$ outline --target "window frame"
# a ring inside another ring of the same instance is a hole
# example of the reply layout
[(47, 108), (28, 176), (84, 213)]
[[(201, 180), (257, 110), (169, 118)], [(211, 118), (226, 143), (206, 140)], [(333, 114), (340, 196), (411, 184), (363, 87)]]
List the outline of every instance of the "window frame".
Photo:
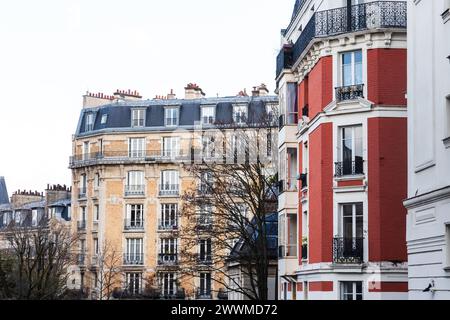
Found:
[[(346, 295), (347, 296), (352, 296), (352, 301), (359, 301), (364, 299), (364, 293), (363, 282), (361, 281), (340, 281), (340, 300), (343, 300), (348, 301), (348, 299), (344, 299)], [(352, 292), (345, 292), (346, 288), (347, 289), (346, 285), (348, 285), (351, 284), (352, 286)], [(358, 292), (358, 285), (360, 285), (360, 292)], [(357, 298), (359, 297), (360, 299)]]
[[(363, 59), (363, 50), (361, 49), (357, 49), (359, 50), (355, 50), (343, 52), (340, 53), (341, 58), (340, 61), (341, 66), (340, 70), (341, 74), (340, 80), (341, 84), (343, 87), (360, 85), (364, 84), (364, 80)], [(347, 55), (350, 54), (351, 56), (351, 60), (350, 64), (351, 68), (351, 79), (350, 84), (346, 84), (345, 80), (345, 76), (346, 74), (345, 68), (347, 64), (345, 64), (345, 56)], [(361, 61), (359, 62), (361, 65), (361, 74), (359, 75), (361, 80), (361, 83), (357, 83), (356, 58), (356, 53), (361, 53)]]
[[(179, 191), (179, 186), (180, 182), (179, 171), (177, 170), (165, 170), (161, 171), (161, 191)], [(165, 187), (168, 186), (168, 188)]]
[(94, 130), (95, 119), (94, 118), (94, 113), (92, 112), (88, 112), (87, 114), (86, 112), (85, 123), (85, 132), (89, 132)]
[[(165, 108), (164, 109), (164, 121), (165, 127), (175, 127), (179, 125), (179, 120), (180, 112), (179, 107), (167, 107)], [(173, 117), (168, 117), (168, 115), (170, 115)], [(175, 119), (175, 124), (174, 122)], [(172, 113), (173, 111), (173, 115)]]
[[(215, 123), (216, 117), (216, 106), (212, 105), (203, 105), (205, 106), (201, 106), (201, 123), (204, 125), (212, 125)], [(212, 115), (206, 115), (205, 117), (205, 110), (212, 110)], [(204, 120), (207, 119), (207, 121)]]
[(248, 123), (248, 105), (246, 104), (235, 104), (237, 105), (233, 105), (233, 123), (239, 125), (244, 125)]
[(131, 127), (134, 128), (144, 128), (146, 123), (146, 108), (134, 108), (132, 109), (131, 110)]
[(168, 158), (176, 157), (180, 155), (180, 137), (176, 136), (165, 136), (167, 137), (162, 137), (162, 153), (163, 157), (170, 157)]
[(146, 138), (144, 137), (130, 137), (128, 140), (128, 157), (131, 158), (141, 158), (146, 156)]

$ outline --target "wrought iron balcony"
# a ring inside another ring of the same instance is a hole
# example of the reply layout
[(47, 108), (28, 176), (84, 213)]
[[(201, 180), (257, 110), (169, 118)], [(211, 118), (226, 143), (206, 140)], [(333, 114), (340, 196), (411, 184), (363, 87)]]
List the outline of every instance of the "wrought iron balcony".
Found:
[(125, 188), (125, 196), (144, 196), (145, 194), (145, 185), (126, 185)]
[(176, 254), (170, 254), (160, 253), (158, 256), (158, 265), (163, 266), (170, 266), (177, 265), (178, 263), (178, 255)]
[(86, 229), (86, 220), (80, 220), (82, 221), (77, 221), (77, 227), (78, 231), (85, 231)]
[(143, 231), (144, 229), (144, 220), (142, 219), (125, 219), (124, 222), (124, 230), (129, 231)]
[(364, 86), (363, 84), (359, 84), (357, 85), (346, 86), (336, 87), (335, 89), (336, 101), (338, 102), (342, 101), (355, 100), (359, 98), (363, 98), (364, 96)]
[(178, 231), (178, 220), (176, 219), (170, 220), (158, 219), (158, 230), (161, 231)]
[(161, 184), (160, 187), (159, 195), (162, 196), (179, 196), (179, 185), (177, 184)]
[(333, 239), (333, 262), (337, 264), (359, 264), (363, 262), (363, 248), (364, 238), (352, 238), (338, 237)]
[(198, 265), (209, 266), (213, 264), (213, 262), (211, 254), (200, 255), (200, 253), (197, 258), (197, 263)]
[[(383, 28), (392, 29), (406, 29), (407, 25), (407, 1), (374, 1), (347, 7), (342, 7), (334, 9), (316, 12), (304, 28), (298, 39), (293, 47), (292, 56), (284, 57), (290, 53), (283, 48), (277, 58), (277, 63), (276, 76), (278, 77), (284, 69), (289, 68), (300, 58), (305, 50), (310, 44), (314, 38), (323, 37), (359, 31)], [(289, 64), (284, 62), (289, 60)]]
[(364, 175), (364, 162), (361, 158), (361, 160), (353, 161), (335, 162), (335, 177), (340, 177), (354, 175)]
[(131, 253), (125, 253), (124, 255), (123, 264), (129, 266), (139, 266), (143, 265), (143, 254)]
[(277, 67), (276, 65), (277, 71), (277, 75), (281, 74), (282, 70), (285, 69), (289, 69), (292, 67), (293, 61), (292, 49), (292, 45), (285, 45), (279, 53), (277, 57)]

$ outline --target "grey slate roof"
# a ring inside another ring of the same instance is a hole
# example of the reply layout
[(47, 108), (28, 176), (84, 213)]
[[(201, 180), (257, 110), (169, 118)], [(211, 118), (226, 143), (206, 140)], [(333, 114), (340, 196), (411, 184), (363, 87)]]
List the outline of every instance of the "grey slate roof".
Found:
[(8, 204), (9, 202), (9, 198), (6, 186), (6, 183), (4, 177), (0, 177), (0, 205), (3, 204)]
[(71, 199), (62, 199), (64, 200), (59, 200), (52, 203), (47, 206), (51, 207), (63, 207), (71, 205)]
[[(101, 131), (126, 131), (132, 129), (135, 131), (147, 131), (151, 130), (160, 131), (172, 131), (178, 129), (176, 128), (166, 128), (164, 122), (164, 111), (165, 107), (175, 106), (179, 107), (179, 124), (178, 128), (189, 129), (194, 127), (196, 121), (200, 121), (201, 113), (201, 106), (208, 105), (216, 106), (216, 121), (220, 123), (231, 123), (232, 119), (233, 104), (244, 104), (248, 105), (248, 122), (253, 123), (257, 121), (265, 111), (266, 104), (278, 104), (278, 96), (262, 96), (260, 97), (238, 97), (208, 98), (189, 100), (180, 99), (166, 100), (151, 100), (123, 101), (110, 104), (95, 108), (83, 109), (81, 113), (76, 135), (81, 136)], [(131, 110), (134, 108), (146, 108), (146, 113), (145, 128), (131, 128)], [(93, 131), (85, 132), (85, 122), (88, 113), (94, 113), (94, 127)], [(105, 125), (101, 123), (102, 116), (107, 114), (107, 121)]]

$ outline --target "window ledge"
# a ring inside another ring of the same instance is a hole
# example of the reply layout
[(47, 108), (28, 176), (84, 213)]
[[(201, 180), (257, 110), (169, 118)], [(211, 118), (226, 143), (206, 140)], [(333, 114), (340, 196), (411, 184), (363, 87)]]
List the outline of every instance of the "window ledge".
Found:
[(446, 137), (448, 138), (443, 139), (444, 146), (448, 149), (450, 148), (450, 137)]
[(361, 180), (365, 178), (365, 174), (360, 174), (356, 175), (351, 175), (336, 177), (336, 176), (334, 177), (335, 181), (342, 181)]

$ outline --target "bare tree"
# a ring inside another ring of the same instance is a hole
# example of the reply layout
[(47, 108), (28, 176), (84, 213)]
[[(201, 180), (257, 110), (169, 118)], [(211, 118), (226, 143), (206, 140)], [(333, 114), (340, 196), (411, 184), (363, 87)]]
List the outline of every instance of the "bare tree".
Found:
[(73, 249), (76, 242), (76, 237), (72, 236), (68, 227), (53, 221), (50, 225), (37, 226), (31, 227), (10, 227), (5, 233), (9, 247), (0, 253), (0, 286), (1, 295), (7, 299), (31, 299), (35, 300), (52, 299), (58, 299), (63, 298), (66, 288), (68, 276), (68, 267), (73, 264), (74, 260)]
[[(277, 210), (276, 155), (273, 146), (277, 146), (273, 117), (273, 113), (271, 118), (260, 119), (256, 124), (243, 127), (234, 125), (218, 125), (213, 132), (201, 132), (203, 144), (201, 156), (196, 158), (196, 163), (185, 164), (185, 169), (190, 172), (197, 182), (197, 186), (183, 195), (183, 204), (180, 216), (184, 221), (180, 234), (181, 242), (181, 262), (184, 272), (194, 275), (200, 272), (207, 272), (211, 274), (211, 279), (228, 290), (237, 292), (252, 300), (268, 300), (268, 287), (267, 283), (269, 263), (266, 223), (266, 217)], [(226, 263), (230, 264), (237, 263), (241, 266), (241, 272), (247, 281), (243, 283), (228, 273)], [(237, 245), (246, 250), (236, 250)]]

